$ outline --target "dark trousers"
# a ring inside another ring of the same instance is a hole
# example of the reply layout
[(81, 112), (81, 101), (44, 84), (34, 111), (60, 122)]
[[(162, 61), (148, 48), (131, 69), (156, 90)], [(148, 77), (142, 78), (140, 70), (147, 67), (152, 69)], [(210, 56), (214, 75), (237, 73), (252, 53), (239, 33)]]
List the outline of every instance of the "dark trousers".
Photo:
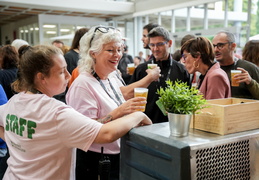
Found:
[(8, 166), (7, 164), (7, 160), (9, 157), (9, 155), (10, 157), (9, 152), (7, 148), (7, 153), (5, 157), (0, 158), (0, 180), (2, 180), (6, 170)]
[[(86, 152), (79, 149), (77, 149), (76, 164), (76, 180), (98, 180), (98, 172), (99, 162), (101, 158), (101, 153), (91, 152), (93, 151), (88, 151)], [(119, 169), (120, 165), (119, 164), (120, 158), (120, 154), (110, 155), (112, 154), (104, 154), (104, 156), (109, 157), (109, 159), (111, 163), (110, 180), (119, 180)]]

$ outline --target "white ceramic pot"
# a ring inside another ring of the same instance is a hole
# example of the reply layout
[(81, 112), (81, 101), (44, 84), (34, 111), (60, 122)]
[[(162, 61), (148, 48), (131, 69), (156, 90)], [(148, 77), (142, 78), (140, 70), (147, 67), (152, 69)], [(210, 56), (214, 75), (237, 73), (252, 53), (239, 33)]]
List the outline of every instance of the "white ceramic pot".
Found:
[(168, 113), (169, 124), (171, 136), (181, 137), (188, 136), (190, 124), (191, 119), (192, 115), (193, 114), (180, 114)]

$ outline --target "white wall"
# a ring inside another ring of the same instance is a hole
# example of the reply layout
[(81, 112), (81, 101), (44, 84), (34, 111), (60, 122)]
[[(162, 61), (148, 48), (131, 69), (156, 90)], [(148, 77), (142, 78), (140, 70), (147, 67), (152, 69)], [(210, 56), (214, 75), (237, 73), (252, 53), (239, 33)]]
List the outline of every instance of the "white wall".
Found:
[(15, 22), (16, 23), (11, 23), (1, 26), (1, 44), (5, 44), (5, 37), (7, 36), (11, 42), (15, 39), (14, 35), (16, 32), (16, 38), (19, 38), (19, 27), (35, 23), (38, 21), (38, 17), (33, 17), (29, 18)]
[(51, 15), (46, 15), (42, 14), (42, 15), (37, 16), (18, 21), (19, 22), (14, 23), (10, 23), (6, 25), (1, 26), (1, 44), (5, 44), (5, 39), (6, 35), (11, 42), (15, 39), (14, 34), (15, 32), (16, 34), (16, 38), (22, 38), (20, 37), (19, 36), (19, 27), (30, 25), (36, 23), (40, 24), (39, 25), (40, 31), (39, 43), (41, 44), (45, 44), (51, 42), (51, 40), (48, 41), (50, 42), (44, 42), (43, 38), (42, 29), (42, 25), (45, 23), (66, 24), (71, 24), (76, 26), (79, 25), (84, 25), (88, 27), (89, 28), (93, 26), (103, 24), (101, 25), (105, 25), (109, 24), (105, 21), (105, 19), (98, 18), (78, 17), (65, 16)]

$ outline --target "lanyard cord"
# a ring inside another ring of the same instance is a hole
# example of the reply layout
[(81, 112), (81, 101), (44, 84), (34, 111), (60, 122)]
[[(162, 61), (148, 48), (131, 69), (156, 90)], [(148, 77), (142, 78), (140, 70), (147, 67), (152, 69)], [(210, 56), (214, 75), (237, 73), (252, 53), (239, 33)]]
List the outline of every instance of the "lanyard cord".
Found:
[[(169, 80), (171, 72), (172, 67), (171, 69), (173, 62), (173, 60), (171, 54), (169, 56), (170, 65), (168, 71), (167, 76), (165, 80), (165, 81)], [(151, 62), (152, 62), (153, 65), (154, 63), (154, 59), (153, 58)], [(160, 77), (157, 82), (160, 83)]]
[(117, 100), (117, 101), (109, 94), (105, 86), (101, 80), (100, 78), (94, 70), (93, 75), (99, 82), (101, 86), (110, 98), (119, 106), (123, 103), (122, 102), (118, 94), (111, 83), (108, 77), (108, 80), (109, 84)]
[(115, 75), (116, 73), (117, 78), (121, 81), (124, 86), (126, 86), (126, 83), (125, 82), (119, 74), (118, 70), (117, 68)]

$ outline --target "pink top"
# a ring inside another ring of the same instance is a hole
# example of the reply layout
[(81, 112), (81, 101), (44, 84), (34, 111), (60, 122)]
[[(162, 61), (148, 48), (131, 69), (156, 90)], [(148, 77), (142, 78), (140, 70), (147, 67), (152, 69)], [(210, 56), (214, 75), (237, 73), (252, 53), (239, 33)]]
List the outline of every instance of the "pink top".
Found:
[[(101, 80), (108, 91), (109, 95), (106, 92), (97, 79), (87, 72), (83, 72), (75, 79), (68, 91), (66, 96), (66, 100), (67, 104), (71, 106), (84, 115), (93, 119), (99, 119), (107, 115), (113, 110), (119, 106), (113, 101), (117, 99), (116, 98), (108, 80)], [(94, 144), (88, 149), (95, 152), (101, 152), (101, 147), (104, 147), (104, 154), (116, 154), (120, 153), (120, 140), (117, 140), (112, 143), (102, 144)], [(122, 102), (126, 102), (125, 101), (118, 85), (117, 86), (116, 78), (109, 78), (112, 85), (114, 87)], [(113, 99), (109, 96), (110, 94), (113, 98)]]
[(72, 152), (73, 148), (80, 148), (86, 152), (96, 137), (102, 125), (102, 124), (82, 115), (72, 108), (61, 102), (42, 94), (30, 94), (20, 93), (15, 95), (9, 100), (7, 104), (0, 106), (0, 125), (5, 127), (5, 136), (6, 142), (9, 148), (10, 156), (8, 160), (8, 167), (3, 180), (34, 179), (59, 179), (66, 180), (73, 179), (74, 175), (74, 169), (72, 161)]
[(231, 97), (231, 89), (229, 80), (227, 75), (224, 70), (221, 69), (219, 63), (217, 62), (210, 68), (205, 76), (200, 88), (199, 87), (200, 92), (204, 95), (204, 98), (208, 100), (211, 99), (215, 99), (226, 98)]

